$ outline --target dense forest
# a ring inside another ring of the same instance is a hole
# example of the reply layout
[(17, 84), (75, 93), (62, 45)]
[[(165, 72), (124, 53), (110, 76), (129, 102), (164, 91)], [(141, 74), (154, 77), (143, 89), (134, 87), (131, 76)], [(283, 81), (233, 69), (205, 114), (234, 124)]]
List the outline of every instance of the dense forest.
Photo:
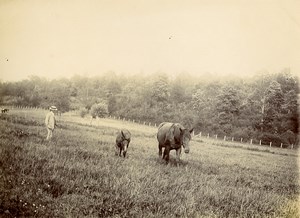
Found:
[(25, 80), (14, 82), (0, 82), (0, 105), (41, 107), (47, 108), (51, 105), (56, 105), (62, 113), (71, 110), (77, 110), (82, 116), (89, 115), (102, 117), (110, 115), (123, 118), (149, 122), (157, 124), (164, 121), (180, 122), (189, 127), (194, 127), (196, 133), (201, 131), (206, 134), (216, 134), (221, 137), (226, 136), (242, 138), (246, 141), (251, 139), (260, 140), (266, 143), (272, 141), (274, 145), (279, 146), (282, 142), (285, 146), (298, 144), (299, 116), (298, 106), (299, 86), (298, 78), (291, 73), (289, 69), (285, 69), (280, 72), (272, 74), (264, 72), (256, 74), (250, 77), (226, 76), (216, 76), (212, 74), (192, 75), (185, 73), (170, 75), (164, 73), (127, 75), (117, 74), (113, 72), (109, 72), (100, 76), (88, 77), (76, 75), (69, 79), (64, 78), (52, 80), (35, 76), (32, 76)]

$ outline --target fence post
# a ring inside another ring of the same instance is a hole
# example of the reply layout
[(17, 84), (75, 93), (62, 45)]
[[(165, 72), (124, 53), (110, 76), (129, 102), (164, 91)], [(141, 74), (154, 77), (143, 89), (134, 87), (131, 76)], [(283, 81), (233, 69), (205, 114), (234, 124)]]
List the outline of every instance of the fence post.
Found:
[(272, 142), (270, 142), (270, 148), (272, 146)]
[(261, 145), (261, 139), (259, 142), (259, 145)]
[(242, 137), (241, 140), (241, 144), (243, 140), (243, 139)]
[(251, 145), (253, 140), (253, 139), (251, 139), (250, 142)]
[(280, 146), (282, 149), (283, 144), (282, 142)]
[(224, 136), (224, 141), (226, 141), (226, 136)]
[(154, 125), (156, 128), (156, 123)]
[(294, 147), (294, 144), (293, 143), (291, 149), (295, 148)]
[(199, 135), (201, 137), (202, 132), (200, 132)]
[(149, 126), (151, 126), (151, 122), (149, 122)]
[(209, 134), (208, 132), (207, 138), (209, 138)]
[(215, 136), (217, 140), (217, 133)]
[(232, 137), (232, 141), (234, 141), (234, 137)]

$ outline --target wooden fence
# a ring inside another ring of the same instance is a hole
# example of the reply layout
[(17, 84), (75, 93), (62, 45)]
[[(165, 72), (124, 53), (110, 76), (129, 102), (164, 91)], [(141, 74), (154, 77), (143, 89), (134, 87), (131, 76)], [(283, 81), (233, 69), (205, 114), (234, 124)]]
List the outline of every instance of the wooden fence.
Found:
[[(267, 144), (263, 143), (262, 140), (257, 140), (251, 139), (248, 141), (246, 141), (242, 138), (237, 138), (229, 136), (220, 137), (219, 138), (217, 134), (214, 134), (210, 135), (209, 133), (205, 134), (204, 135), (201, 131), (200, 133), (195, 135), (194, 131), (193, 130), (192, 136), (195, 137), (200, 137), (209, 138), (211, 139), (227, 141), (236, 142), (248, 144), (257, 144), (255, 145), (274, 147), (274, 143), (271, 141)], [(148, 122), (138, 120), (122, 118), (114, 116), (109, 116), (109, 118), (114, 119), (140, 124), (150, 126), (157, 127), (159, 124)], [(289, 145), (281, 143), (280, 146), (280, 148), (289, 148), (293, 149), (298, 147), (293, 144)], [(254, 141), (258, 142), (259, 143), (254, 143)]]
[[(218, 136), (217, 134), (213, 134), (200, 132), (196, 136), (194, 132), (192, 134), (193, 137), (202, 138), (207, 138), (211, 139), (235, 142), (243, 143), (248, 144), (254, 144), (264, 146), (274, 147), (274, 143), (272, 141), (268, 142), (268, 144), (262, 142), (262, 140), (252, 139), (251, 139), (247, 141), (242, 138), (237, 138), (230, 136)], [(118, 120), (135, 123), (137, 124), (155, 127), (156, 127), (160, 124), (148, 122), (133, 119), (129, 119), (113, 116), (109, 116), (108, 118), (116, 120)], [(0, 108), (16, 109), (37, 110), (48, 110), (48, 108), (31, 107), (27, 106), (1, 106)], [(279, 148), (289, 148), (293, 149), (298, 147), (298, 145), (291, 144), (285, 144), (281, 143)], [(254, 143), (254, 141), (256, 142), (258, 143)], [(61, 113), (58, 114), (61, 115)]]
[[(204, 138), (208, 138), (218, 140), (228, 141), (235, 142), (243, 143), (254, 144), (262, 146), (267, 146), (272, 147), (272, 143), (274, 148), (274, 145), (272, 141), (268, 142), (267, 144), (262, 142), (262, 141), (260, 138), (259, 140), (255, 139), (251, 139), (247, 141), (244, 140), (244, 138), (237, 138), (230, 136), (219, 137), (217, 136), (219, 135), (215, 134), (210, 135), (210, 133), (204, 133), (200, 132), (199, 134), (195, 135), (195, 137)], [(298, 147), (293, 144), (285, 144), (281, 143), (280, 146), (280, 148), (290, 148), (292, 149)], [(258, 142), (259, 143), (254, 143), (254, 141)]]

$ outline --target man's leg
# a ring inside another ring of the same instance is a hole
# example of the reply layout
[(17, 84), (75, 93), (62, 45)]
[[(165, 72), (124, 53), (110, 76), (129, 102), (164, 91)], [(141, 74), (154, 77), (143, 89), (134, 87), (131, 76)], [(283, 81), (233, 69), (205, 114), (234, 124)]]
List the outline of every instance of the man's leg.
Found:
[(47, 135), (46, 140), (49, 140), (50, 136), (50, 132), (51, 132), (49, 128), (47, 128)]
[(51, 140), (53, 134), (53, 130), (52, 130), (49, 128), (47, 128), (48, 133), (47, 136), (46, 140)]
[(49, 140), (51, 140), (53, 135), (53, 131), (54, 130), (50, 129), (50, 135)]

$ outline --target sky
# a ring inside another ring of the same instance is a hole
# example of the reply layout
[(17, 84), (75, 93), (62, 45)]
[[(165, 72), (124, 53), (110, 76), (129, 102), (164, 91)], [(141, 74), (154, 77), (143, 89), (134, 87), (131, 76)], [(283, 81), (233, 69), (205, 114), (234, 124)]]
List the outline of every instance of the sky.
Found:
[(37, 0), (0, 0), (0, 81), (17, 81), (28, 78), (31, 74), (52, 79), (63, 77), (70, 77), (74, 75), (93, 76), (112, 71), (121, 74), (144, 73), (148, 74), (162, 72), (173, 74), (187, 72), (191, 74), (242, 75), (254, 74), (260, 71), (277, 72), (289, 67), (292, 73), (300, 75), (300, 0), (199, 0), (195, 1), (187, 0)]

